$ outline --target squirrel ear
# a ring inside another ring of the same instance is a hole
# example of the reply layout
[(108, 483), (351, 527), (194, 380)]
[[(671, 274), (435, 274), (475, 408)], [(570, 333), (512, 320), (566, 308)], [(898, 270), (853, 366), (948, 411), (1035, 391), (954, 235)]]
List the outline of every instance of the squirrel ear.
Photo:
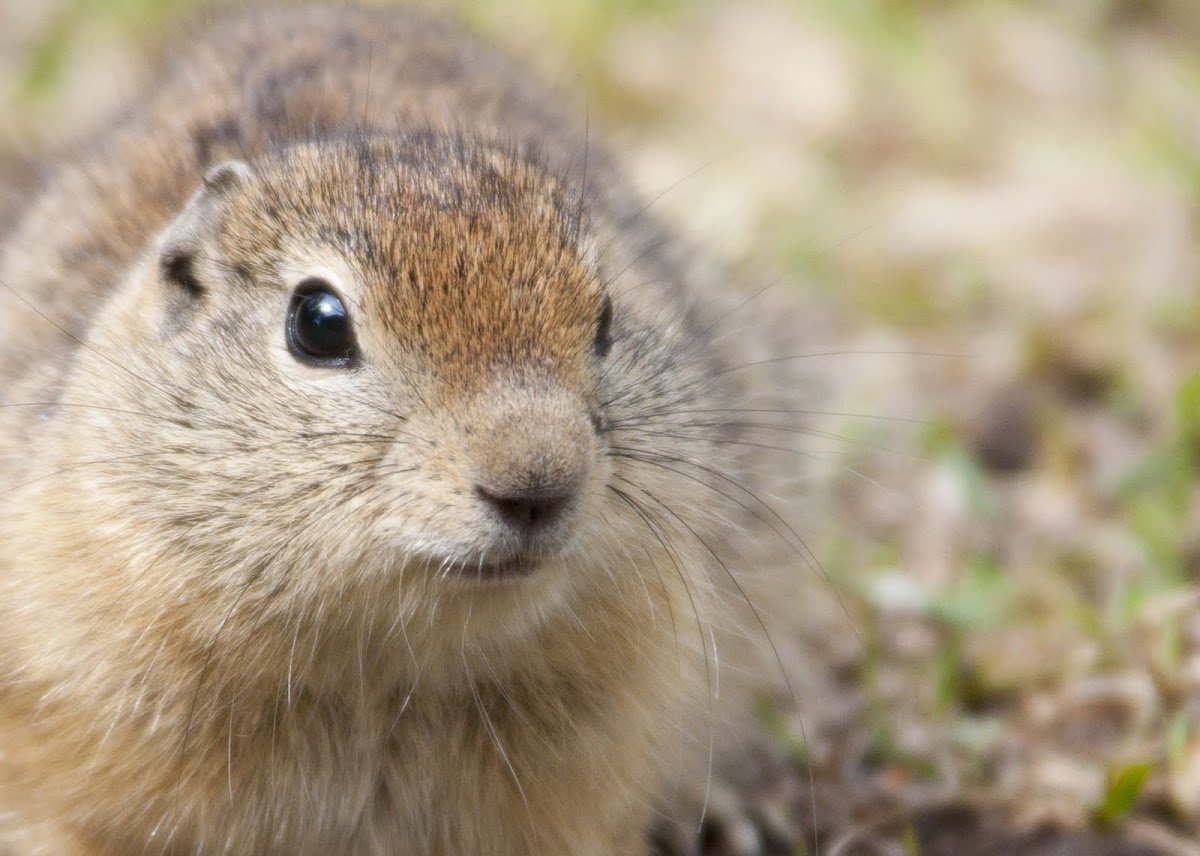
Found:
[(202, 185), (193, 194), (176, 217), (163, 232), (159, 242), (159, 268), (162, 279), (179, 290), (190, 301), (200, 300), (207, 290), (197, 275), (197, 256), (204, 242), (215, 230), (224, 204), (233, 193), (253, 179), (253, 170), (242, 161), (230, 160), (215, 165), (205, 174)]
[(215, 165), (208, 170), (203, 181), (204, 189), (210, 192), (225, 195), (247, 183), (252, 177), (253, 173), (249, 166), (240, 160), (228, 160)]

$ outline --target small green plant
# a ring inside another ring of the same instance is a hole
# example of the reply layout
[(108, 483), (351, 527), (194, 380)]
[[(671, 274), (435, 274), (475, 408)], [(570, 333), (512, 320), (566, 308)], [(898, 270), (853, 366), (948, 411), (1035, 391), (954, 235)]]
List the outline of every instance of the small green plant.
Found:
[(1093, 812), (1095, 818), (1102, 827), (1113, 827), (1130, 814), (1136, 803), (1146, 777), (1152, 768), (1149, 762), (1135, 762), (1119, 767), (1110, 769), (1108, 773), (1108, 781), (1104, 796)]

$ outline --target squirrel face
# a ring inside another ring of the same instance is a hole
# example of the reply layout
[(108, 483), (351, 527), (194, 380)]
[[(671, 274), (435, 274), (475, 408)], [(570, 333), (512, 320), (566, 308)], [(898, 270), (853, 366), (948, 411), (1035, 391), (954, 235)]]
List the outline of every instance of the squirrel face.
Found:
[[(617, 293), (618, 276), (603, 269), (576, 196), (564, 184), (501, 149), (440, 137), (293, 146), (252, 164), (231, 161), (214, 168), (95, 326), (63, 402), (103, 403), (105, 410), (89, 410), (95, 447), (63, 454), (114, 460), (87, 468), (87, 480), (106, 480), (104, 520), (93, 525), (116, 551), (137, 552), (168, 543), (166, 561), (178, 568), (179, 585), (284, 593), (311, 604), (366, 581), (391, 595), (392, 580), (437, 602), (446, 593), (541, 610), (548, 592), (620, 577), (625, 529), (647, 524), (625, 496), (641, 490), (640, 505), (651, 505), (654, 478), (681, 478), (663, 467), (629, 471), (657, 454), (652, 433), (640, 447), (628, 434), (648, 420), (669, 435), (672, 408), (700, 399), (709, 371), (660, 299), (641, 306), (636, 287)], [(129, 447), (144, 451), (135, 468), (120, 458)], [(708, 443), (692, 428), (680, 439)], [(96, 377), (106, 375), (103, 396), (94, 390)]]

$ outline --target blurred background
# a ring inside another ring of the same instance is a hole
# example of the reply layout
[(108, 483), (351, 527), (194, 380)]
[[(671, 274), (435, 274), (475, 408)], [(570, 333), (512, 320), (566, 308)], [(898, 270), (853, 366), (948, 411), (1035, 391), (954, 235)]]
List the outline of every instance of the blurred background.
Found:
[[(1193, 0), (909, 0), (454, 0), (445, 4), (472, 28), (530, 61), (581, 105), (661, 216), (754, 289), (773, 283), (832, 309), (822, 342), (835, 399), (819, 422), (825, 523), (805, 533), (845, 611), (821, 655), (838, 678), (835, 719), (800, 738), (805, 712), (763, 704), (763, 718), (803, 775), (758, 777), (749, 788), (766, 826), (817, 823), (821, 852), (845, 854), (1200, 854), (1200, 225), (1200, 5)], [(135, 93), (164, 24), (195, 9), (192, 0), (0, 0), (0, 224), (33, 179), (28, 162), (61, 146)]]

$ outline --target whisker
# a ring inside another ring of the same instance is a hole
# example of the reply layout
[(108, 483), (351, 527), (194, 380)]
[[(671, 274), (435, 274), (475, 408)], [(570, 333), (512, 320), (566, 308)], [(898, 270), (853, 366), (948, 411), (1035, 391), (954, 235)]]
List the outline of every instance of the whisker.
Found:
[[(674, 551), (668, 547), (660, 526), (653, 521), (649, 511), (645, 509), (627, 493), (609, 483), (608, 488), (639, 516), (670, 558), (675, 568), (689, 600), (696, 623), (702, 653), (706, 683), (706, 696), (708, 707), (708, 774), (698, 827), (702, 828), (707, 813), (711, 790), (714, 747), (713, 714), (714, 692), (714, 665), (710, 663), (708, 646), (705, 642), (704, 624), (686, 575)], [(717, 657), (715, 638), (712, 634), (710, 625), (708, 636), (713, 646), (713, 660)], [(624, 479), (620, 480), (636, 488), (636, 486)], [(676, 647), (678, 652), (678, 636), (676, 632)]]
[[(658, 467), (693, 481), (736, 504), (752, 515), (790, 545), (785, 532), (803, 549), (802, 555), (808, 557), (811, 562), (810, 567), (815, 570), (820, 564), (797, 531), (768, 503), (739, 481), (715, 468), (693, 459), (680, 456), (670, 456), (632, 447), (613, 445), (610, 450), (617, 455)], [(728, 484), (750, 499), (756, 507), (765, 510), (775, 522), (762, 517), (753, 507), (746, 505), (734, 497), (712, 486), (699, 477), (674, 468), (670, 464), (688, 466)], [(774, 527), (776, 523), (784, 528), (784, 533)]]
[(112, 366), (140, 383), (157, 390), (169, 398), (173, 392), (157, 384), (131, 370), (125, 365), (89, 344), (59, 324), (42, 311), (8, 283), (0, 281), (0, 286), (9, 292), (34, 313), (81, 348), (94, 354)]
[[(722, 569), (752, 613), (770, 647), (789, 697), (792, 703), (797, 708), (801, 707), (776, 644), (769, 631), (759, 611), (726, 563), (705, 539), (677, 513), (649, 491), (622, 478), (622, 480), (641, 493), (668, 513), (700, 543)], [(813, 802), (814, 822), (814, 839), (816, 836), (815, 776), (810, 763), (806, 767)], [(802, 738), (808, 746), (802, 720), (800, 724)], [(819, 842), (815, 852), (819, 852)]]
[(186, 765), (186, 754), (195, 715), (202, 689), (212, 666), (213, 661), (222, 633), (248, 591), (261, 576), (271, 562), (265, 562), (258, 565), (241, 586), (233, 602), (218, 624), (208, 645), (201, 669), (197, 678), (195, 687), (185, 720), (185, 725), (178, 752), (178, 774), (175, 792), (175, 812), (179, 813), (182, 785)]
[(970, 359), (970, 354), (946, 352), (908, 351), (855, 351), (826, 351), (802, 353), (769, 358), (730, 365), (716, 372), (713, 377), (720, 377), (738, 371), (761, 366), (791, 362), (802, 360), (836, 357), (862, 356), (925, 357), (948, 359)]
[[(656, 415), (699, 415), (721, 413), (740, 413), (838, 417), (868, 420), (882, 420), (923, 425), (927, 425), (931, 422), (926, 419), (854, 412), (829, 411), (800, 408), (761, 408), (731, 407), (729, 408), (672, 408)], [(645, 414), (632, 414), (630, 418), (639, 417)]]
[(464, 622), (460, 653), (465, 675), (479, 714), (491, 741), (509, 772), (516, 786), (526, 810), (531, 829), (537, 828), (529, 801), (519, 776), (501, 741), (493, 723), (484, 705), (472, 673), (471, 664), (466, 652), (469, 622), (472, 614), (469, 606)]

